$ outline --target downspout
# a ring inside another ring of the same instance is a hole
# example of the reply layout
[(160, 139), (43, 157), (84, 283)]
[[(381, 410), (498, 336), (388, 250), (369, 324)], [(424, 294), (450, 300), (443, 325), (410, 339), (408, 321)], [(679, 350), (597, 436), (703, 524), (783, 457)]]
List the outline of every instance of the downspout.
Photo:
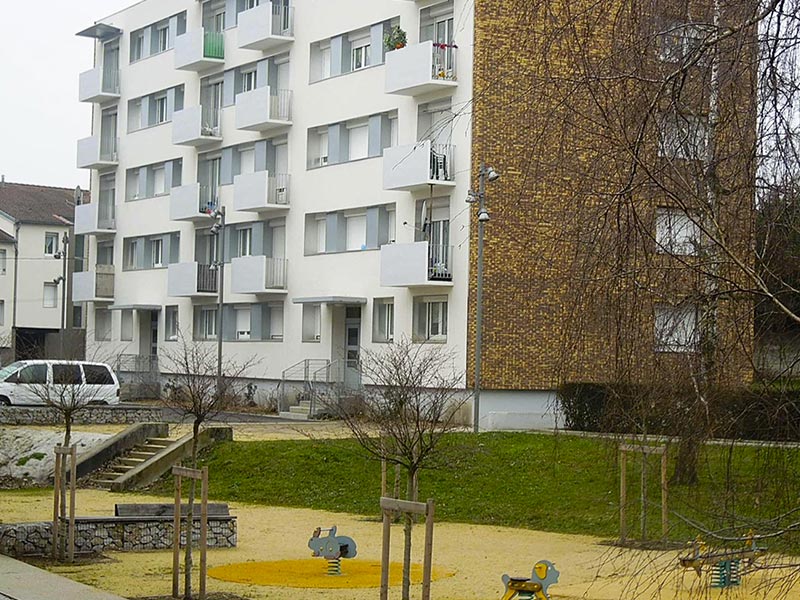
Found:
[(17, 361), (17, 336), (16, 332), (17, 320), (17, 298), (18, 284), (19, 262), (19, 233), (21, 225), (20, 221), (15, 221), (14, 252), (14, 273), (12, 297), (12, 326), (11, 330), (12, 338), (12, 346), (13, 360)]

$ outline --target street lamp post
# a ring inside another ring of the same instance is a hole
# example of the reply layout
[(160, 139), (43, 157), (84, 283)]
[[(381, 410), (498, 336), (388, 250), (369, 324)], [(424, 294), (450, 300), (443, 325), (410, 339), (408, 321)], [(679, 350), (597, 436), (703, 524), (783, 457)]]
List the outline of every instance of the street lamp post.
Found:
[(479, 429), (482, 355), (483, 317), (484, 235), (486, 223), (491, 219), (485, 204), (486, 188), (486, 181), (493, 182), (499, 179), (500, 175), (497, 171), (481, 162), (479, 173), (479, 190), (477, 194), (470, 192), (468, 202), (478, 201), (478, 210), (477, 214), (478, 224), (477, 280), (476, 293), (476, 327), (475, 350), (475, 365), (473, 399), (473, 432), (478, 433)]
[(211, 227), (211, 233), (218, 236), (217, 245), (216, 267), (218, 271), (217, 328), (217, 362), (216, 387), (217, 401), (221, 400), (222, 388), (222, 371), (223, 311), (224, 289), (224, 255), (225, 233), (226, 215), (224, 206), (219, 206), (215, 211), (210, 214), (217, 222)]
[(64, 232), (62, 238), (60, 251), (55, 253), (54, 258), (62, 260), (62, 274), (54, 280), (57, 284), (61, 283), (61, 322), (59, 338), (60, 344), (60, 353), (62, 359), (66, 358), (64, 348), (64, 339), (67, 317), (66, 311), (67, 311), (66, 295), (67, 289), (67, 265), (68, 249), (70, 241), (68, 232)]

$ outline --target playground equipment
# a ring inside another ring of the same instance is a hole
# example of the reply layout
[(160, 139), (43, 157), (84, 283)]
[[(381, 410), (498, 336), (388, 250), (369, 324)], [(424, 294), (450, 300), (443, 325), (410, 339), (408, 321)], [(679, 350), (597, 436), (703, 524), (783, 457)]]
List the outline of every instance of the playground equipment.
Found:
[(742, 570), (742, 560), (749, 566), (757, 558), (765, 553), (766, 548), (756, 547), (752, 536), (746, 542), (744, 548), (731, 550), (709, 551), (708, 547), (699, 536), (692, 543), (692, 553), (679, 558), (680, 565), (684, 568), (693, 568), (699, 576), (702, 572), (703, 567), (711, 567), (711, 588), (725, 588), (739, 585), (741, 581)]
[[(345, 536), (336, 536), (337, 526), (325, 529), (317, 526), (308, 542), (308, 546), (312, 551), (313, 557), (322, 557), (326, 559), (328, 564), (327, 575), (341, 575), (341, 558), (354, 558), (357, 554), (357, 547), (355, 542), (352, 538)], [(320, 537), (323, 531), (328, 532), (328, 536)]]
[(548, 590), (550, 585), (557, 583), (560, 573), (550, 561), (542, 560), (535, 563), (530, 579), (514, 577), (504, 574), (502, 580), (505, 586), (505, 591), (501, 600), (511, 600), (516, 597), (520, 600), (550, 600), (550, 596)]

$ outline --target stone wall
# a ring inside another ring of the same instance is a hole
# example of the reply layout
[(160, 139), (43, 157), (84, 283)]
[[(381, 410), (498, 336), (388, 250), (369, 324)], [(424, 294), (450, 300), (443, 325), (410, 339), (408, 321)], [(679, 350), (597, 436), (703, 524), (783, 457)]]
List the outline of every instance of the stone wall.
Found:
[[(158, 422), (162, 420), (162, 409), (158, 407), (149, 407), (118, 405), (111, 406), (94, 406), (88, 407), (76, 414), (74, 420), (74, 425), (89, 424), (116, 424), (150, 422)], [(44, 406), (13, 406), (11, 407), (0, 407), (0, 425), (55, 425), (63, 423), (63, 419), (59, 412), (53, 408)]]
[[(112, 517), (88, 518), (75, 519), (75, 545), (77, 554), (97, 554), (106, 551), (140, 551), (169, 549), (172, 545), (173, 527), (172, 518), (133, 517), (129, 518)], [(0, 524), (0, 554), (14, 557), (48, 555), (51, 551), (52, 523), (48, 522), (17, 524)], [(208, 518), (208, 548), (228, 548), (237, 546), (237, 522), (235, 516)], [(200, 535), (200, 520), (196, 517), (193, 529), (193, 540), (197, 545)], [(67, 536), (67, 524), (63, 520), (60, 525), (60, 536)], [(181, 546), (185, 545), (185, 533), (181, 534)]]

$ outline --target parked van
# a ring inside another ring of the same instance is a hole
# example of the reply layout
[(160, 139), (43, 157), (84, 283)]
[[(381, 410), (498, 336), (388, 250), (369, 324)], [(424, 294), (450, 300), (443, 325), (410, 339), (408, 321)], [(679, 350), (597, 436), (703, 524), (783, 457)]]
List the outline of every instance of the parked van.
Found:
[(98, 404), (119, 404), (119, 382), (114, 372), (107, 364), (77, 361), (29, 360), (15, 362), (0, 369), (0, 405), (41, 405), (49, 403), (67, 405)]

